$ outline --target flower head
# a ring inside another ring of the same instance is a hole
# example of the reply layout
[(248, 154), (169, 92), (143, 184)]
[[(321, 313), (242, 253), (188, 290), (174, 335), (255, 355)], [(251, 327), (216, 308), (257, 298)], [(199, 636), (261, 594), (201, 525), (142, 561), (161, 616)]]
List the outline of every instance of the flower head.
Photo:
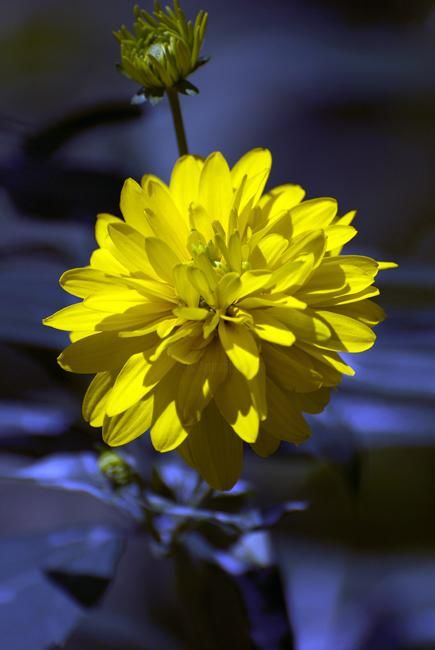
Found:
[(154, 14), (150, 14), (136, 6), (134, 10), (135, 18), (133, 35), (124, 25), (114, 34), (120, 44), (121, 54), (120, 70), (127, 76), (141, 85), (141, 93), (154, 102), (158, 101), (167, 89), (174, 87), (181, 92), (189, 94), (198, 92), (196, 88), (185, 79), (200, 66), (208, 61), (199, 57), (204, 37), (207, 20), (207, 12), (199, 11), (194, 24), (187, 21), (178, 1), (174, 0), (174, 8), (166, 7), (166, 13), (161, 7), (159, 3), (155, 2)]
[(388, 266), (363, 255), (341, 255), (341, 248), (357, 234), (351, 223), (355, 213), (337, 216), (337, 202), (331, 198), (304, 200), (304, 190), (298, 185), (283, 185), (262, 194), (271, 168), (271, 156), (268, 150), (254, 149), (241, 158), (231, 170), (221, 153), (212, 153), (205, 161), (189, 154), (177, 160), (168, 186), (152, 175), (143, 176), (141, 185), (129, 178), (122, 189), (120, 206), (124, 219), (100, 213), (95, 230), (98, 244), (87, 267), (69, 270), (60, 278), (63, 289), (83, 300), (56, 313), (43, 321), (50, 326), (71, 332), (72, 343), (58, 358), (65, 371), (96, 374), (84, 398), (83, 415), (92, 426), (103, 427), (103, 438), (111, 446), (123, 445), (149, 430), (154, 448), (163, 453), (175, 449), (216, 489), (229, 489), (241, 473), (244, 441), (263, 457), (275, 451), (282, 440), (299, 444), (311, 435), (302, 413), (319, 413), (328, 402), (330, 389), (354, 371), (340, 357), (339, 352), (361, 352), (371, 347), (376, 339), (371, 328), (383, 319), (383, 311), (370, 299), (380, 293), (373, 285), (378, 269)]

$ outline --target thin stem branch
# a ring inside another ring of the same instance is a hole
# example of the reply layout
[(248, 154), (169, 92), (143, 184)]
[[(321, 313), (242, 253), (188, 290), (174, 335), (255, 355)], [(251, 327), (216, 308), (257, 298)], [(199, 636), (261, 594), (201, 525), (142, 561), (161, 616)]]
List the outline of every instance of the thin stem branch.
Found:
[(188, 153), (188, 149), (185, 131), (183, 121), (178, 93), (175, 89), (167, 89), (167, 93), (173, 119), (174, 126), (176, 134), (178, 147), (180, 156), (184, 155)]

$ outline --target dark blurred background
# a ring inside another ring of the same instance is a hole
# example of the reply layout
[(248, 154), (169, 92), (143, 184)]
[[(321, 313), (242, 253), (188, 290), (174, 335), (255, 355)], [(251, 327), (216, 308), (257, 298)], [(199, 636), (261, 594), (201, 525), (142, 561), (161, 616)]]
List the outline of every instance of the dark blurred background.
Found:
[[(111, 33), (123, 23), (131, 26), (133, 2), (122, 0), (61, 2), (53, 0), (21, 0), (0, 4), (0, 305), (1, 398), (0, 403), (0, 650), (170, 650), (174, 649), (421, 650), (435, 648), (435, 3), (431, 0), (293, 0), (183, 1), (188, 16), (203, 8), (211, 14), (203, 53), (212, 59), (192, 77), (201, 95), (182, 99), (190, 150), (201, 155), (220, 149), (232, 163), (252, 146), (270, 147), (274, 162), (271, 185), (289, 182), (303, 184), (310, 196), (337, 196), (342, 213), (357, 207), (359, 236), (353, 250), (400, 263), (400, 270), (383, 273), (381, 302), (390, 317), (380, 328), (376, 348), (351, 360), (358, 376), (343, 384), (324, 414), (313, 418), (314, 439), (297, 450), (286, 447), (265, 462), (248, 455), (242, 483), (228, 500), (211, 503), (201, 523), (192, 518), (172, 557), (165, 557), (165, 534), (180, 514), (173, 509), (190, 498), (186, 486), (193, 478), (177, 466), (150, 470), (156, 458), (144, 442), (123, 452), (142, 477), (139, 484), (125, 489), (98, 469), (99, 434), (81, 422), (80, 405), (87, 379), (60, 372), (55, 360), (67, 337), (41, 325), (41, 318), (69, 302), (57, 284), (63, 269), (86, 264), (94, 245), (93, 228), (96, 212), (118, 212), (119, 193), (125, 177), (153, 173), (167, 179), (177, 154), (168, 104), (131, 106), (134, 84), (117, 73), (118, 46)], [(147, 499), (161, 513), (144, 524), (134, 499), (145, 484)], [(242, 517), (222, 536), (212, 521), (214, 510)], [(289, 503), (305, 501), (307, 509), (281, 516)]]

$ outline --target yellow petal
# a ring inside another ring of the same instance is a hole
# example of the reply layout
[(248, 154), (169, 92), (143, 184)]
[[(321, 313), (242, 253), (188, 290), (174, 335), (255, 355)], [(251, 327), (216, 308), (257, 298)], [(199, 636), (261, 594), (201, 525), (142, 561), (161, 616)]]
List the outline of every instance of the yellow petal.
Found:
[[(341, 217), (336, 219), (333, 224), (333, 226), (349, 226), (353, 221), (356, 215), (356, 211), (354, 210), (347, 213)], [(330, 251), (332, 255), (339, 255), (343, 247), (339, 245), (338, 247)]]
[(189, 230), (187, 222), (183, 220), (171, 196), (167, 187), (161, 182), (153, 178), (149, 178), (145, 185), (146, 202), (147, 206), (145, 210), (147, 221), (155, 236), (168, 244), (180, 260), (188, 260), (190, 256), (186, 246)]
[(144, 433), (149, 429), (151, 423), (153, 408), (154, 397), (151, 395), (135, 404), (121, 414), (111, 417), (106, 416), (103, 428), (103, 439), (109, 446), (120, 446), (132, 441)]
[(241, 440), (233, 431), (220, 414), (213, 402), (203, 411), (200, 422), (194, 427), (185, 441), (178, 449), (183, 458), (198, 471), (204, 480), (213, 488), (219, 490), (228, 490), (232, 488), (240, 476), (242, 467), (243, 455), (243, 444)]
[(122, 278), (118, 278), (118, 283), (134, 289), (143, 294), (145, 298), (151, 301), (154, 299), (156, 302), (161, 301), (168, 301), (176, 304), (179, 303), (175, 294), (174, 288), (166, 283), (159, 280), (144, 278), (120, 277)]
[(243, 155), (234, 166), (231, 171), (232, 187), (237, 190), (243, 181), (244, 177), (246, 177), (243, 193), (243, 196), (240, 201), (239, 212), (240, 214), (250, 200), (252, 208), (255, 205), (261, 196), (269, 176), (272, 163), (272, 157), (269, 149), (255, 148)]
[(322, 385), (323, 381), (322, 375), (316, 368), (316, 363), (314, 359), (298, 348), (294, 346), (290, 349), (284, 349), (279, 345), (263, 345), (262, 352), (266, 365), (268, 375), (286, 391), (292, 391), (303, 392), (316, 390)]
[(206, 276), (203, 271), (197, 268), (188, 266), (187, 269), (187, 276), (189, 280), (194, 287), (210, 306), (216, 306), (216, 298), (213, 289), (210, 285), (208, 281)]
[[(107, 331), (118, 330), (121, 334), (126, 333), (137, 332), (132, 336), (138, 336), (137, 331), (141, 331), (143, 334), (155, 331), (156, 327), (163, 321), (167, 320), (168, 314), (166, 310), (162, 312), (157, 312), (152, 308), (147, 313), (147, 303), (135, 305), (119, 313), (105, 314), (101, 312), (94, 312), (100, 314), (101, 320), (96, 324), (95, 328), (99, 331)], [(149, 304), (154, 307), (153, 303)]]
[(224, 274), (220, 280), (216, 288), (216, 292), (220, 309), (225, 310), (233, 303), (240, 294), (241, 282), (238, 274), (234, 272)]
[(379, 260), (378, 265), (379, 270), (385, 270), (398, 268), (399, 265), (396, 263), (394, 262), (380, 261)]
[(317, 229), (308, 232), (304, 232), (292, 237), (291, 242), (281, 261), (282, 264), (289, 261), (297, 261), (304, 258), (305, 255), (309, 254), (313, 255), (314, 262), (314, 266), (318, 265), (321, 261), (325, 252), (326, 238), (325, 231)]
[[(323, 305), (327, 306), (332, 302), (337, 305), (343, 297), (344, 302), (352, 301), (352, 295), (356, 295), (358, 301), (358, 294), (366, 290), (373, 284), (374, 278), (378, 270), (377, 263), (369, 258), (354, 256), (340, 256), (338, 257), (325, 257), (320, 265), (311, 275), (308, 283), (297, 292), (297, 297), (311, 305)], [(379, 292), (375, 289), (373, 295)], [(363, 294), (362, 298), (367, 297)]]
[(93, 427), (102, 427), (106, 411), (106, 405), (114, 380), (114, 373), (106, 371), (97, 374), (91, 382), (85, 394), (82, 409), (82, 413), (85, 420)]
[(228, 370), (228, 360), (219, 343), (213, 341), (205, 350), (201, 358), (200, 362), (186, 367), (183, 372), (178, 388), (177, 397), (177, 405), (180, 416), (185, 425), (191, 426), (199, 420), (201, 413), (215, 393), (217, 389), (226, 379)]
[(187, 365), (195, 364), (200, 360), (204, 353), (203, 347), (205, 343), (203, 337), (199, 336), (187, 336), (174, 342), (169, 345), (166, 350), (168, 355), (180, 363)]
[(43, 324), (53, 328), (65, 331), (93, 331), (98, 329), (98, 324), (105, 318), (104, 314), (89, 309), (81, 302), (66, 307), (43, 319)]
[[(313, 357), (317, 362), (316, 370), (323, 376), (323, 383), (329, 386), (336, 385), (341, 379), (341, 375), (343, 374), (351, 376), (355, 375), (355, 371), (341, 359), (339, 355), (334, 351), (326, 350), (316, 346), (298, 342), (296, 347), (310, 356), (308, 357)], [(332, 370), (332, 373), (327, 369), (325, 375), (325, 368)]]
[(216, 328), (220, 321), (220, 312), (210, 312), (211, 316), (203, 325), (203, 336), (206, 340)]
[(58, 362), (63, 369), (72, 372), (83, 374), (90, 374), (118, 368), (133, 354), (149, 346), (153, 339), (153, 335), (146, 337), (140, 337), (132, 339), (121, 339), (116, 333), (110, 332), (104, 332), (95, 334), (79, 340), (71, 344), (62, 352), (58, 358)]
[(95, 333), (91, 331), (83, 332), (84, 331), (80, 331), (78, 332), (70, 332), (69, 335), (69, 339), (71, 343), (75, 342), (82, 339), (92, 335)]
[(341, 250), (344, 245), (350, 241), (356, 236), (357, 232), (355, 228), (351, 226), (339, 225), (333, 224), (326, 229), (327, 241), (326, 251), (332, 251), (334, 254), (337, 249)]
[(294, 297), (283, 294), (262, 294), (267, 297), (257, 296), (247, 297), (237, 302), (237, 306), (245, 310), (264, 309), (270, 307), (277, 307), (301, 309), (304, 309), (308, 306), (303, 302)]
[(308, 230), (316, 230), (323, 229), (330, 225), (337, 213), (337, 203), (335, 199), (329, 198), (317, 198), (303, 202), (291, 209), (291, 215), (293, 226), (293, 233), (295, 235)]
[(121, 219), (113, 215), (105, 213), (101, 213), (97, 215), (95, 230), (95, 237), (98, 244), (101, 248), (105, 248), (107, 245), (107, 241), (108, 233), (107, 231), (109, 224), (123, 223)]
[(208, 285), (213, 292), (218, 284), (219, 277), (216, 272), (208, 256), (203, 252), (201, 253), (193, 255), (195, 267), (202, 271), (206, 279)]
[(352, 318), (359, 320), (364, 323), (371, 326), (375, 326), (383, 321), (386, 316), (384, 310), (377, 304), (370, 300), (361, 300), (360, 302), (345, 304), (341, 304), (336, 307), (329, 307), (328, 310), (334, 312), (341, 313)]
[(311, 433), (309, 428), (303, 417), (289, 394), (285, 392), (276, 384), (268, 378), (267, 383), (267, 398), (269, 407), (267, 419), (263, 422), (262, 426), (267, 433), (279, 439), (298, 444), (310, 437)]
[(116, 285), (117, 279), (100, 270), (90, 267), (74, 268), (63, 273), (59, 281), (63, 289), (67, 292), (77, 297), (84, 298), (98, 291), (105, 290)]
[(294, 292), (305, 283), (313, 271), (314, 258), (311, 254), (307, 254), (297, 261), (291, 261), (287, 262), (277, 269), (272, 275), (269, 284), (273, 293), (279, 293), (291, 291)]
[(133, 273), (138, 272), (155, 279), (159, 279), (150, 264), (147, 257), (145, 246), (145, 237), (141, 234), (126, 224), (109, 224), (108, 229), (108, 235), (113, 243), (113, 247), (112, 252), (116, 257), (119, 262)]
[(182, 324), (181, 320), (177, 318), (168, 318), (158, 324), (156, 330), (157, 335), (161, 338), (165, 338), (171, 334), (174, 328)]
[(372, 278), (376, 276), (379, 268), (378, 263), (373, 259), (369, 257), (361, 255), (341, 255), (337, 256), (331, 256), (324, 260), (329, 266), (337, 263), (345, 265), (347, 267), (354, 267), (359, 273), (364, 274)]
[(189, 207), (189, 221), (191, 229), (204, 237), (204, 243), (206, 244), (209, 240), (213, 240), (214, 236), (214, 231), (212, 225), (212, 220), (203, 205), (192, 202)]
[(357, 213), (356, 210), (353, 210), (348, 212), (341, 217), (338, 218), (335, 222), (336, 225), (350, 225), (353, 221)]
[(160, 414), (151, 429), (151, 438), (153, 446), (157, 451), (164, 452), (171, 451), (176, 448), (184, 441), (189, 433), (185, 430), (177, 413), (175, 401), (171, 401)]
[(263, 420), (267, 417), (268, 408), (266, 394), (266, 364), (261, 359), (259, 372), (257, 374), (252, 380), (248, 381), (248, 385), (254, 407), (258, 413), (261, 422)]
[(137, 304), (127, 308), (120, 306), (123, 310), (118, 313), (107, 313), (88, 308), (86, 304), (82, 303), (78, 303), (62, 309), (42, 321), (47, 326), (66, 331), (79, 331), (92, 332), (115, 331), (127, 331), (140, 329), (144, 333), (147, 331), (152, 331), (161, 319), (165, 317), (165, 308), (163, 312), (152, 309), (147, 313), (146, 303)]
[(287, 250), (289, 243), (287, 239), (278, 234), (273, 233), (265, 236), (261, 239), (250, 255), (249, 260), (253, 267), (258, 268), (262, 268), (272, 270), (281, 260), (283, 253)]
[(273, 307), (271, 310), (271, 316), (284, 323), (296, 336), (298, 340), (318, 342), (323, 344), (331, 338), (331, 333), (330, 329), (323, 319), (317, 317), (318, 313), (307, 309), (303, 311), (291, 308)]
[(257, 270), (249, 271), (242, 274), (240, 280), (241, 280), (241, 284), (239, 297), (242, 298), (262, 289), (267, 285), (270, 280), (272, 275), (269, 271)]
[(165, 380), (158, 385), (155, 391), (154, 396), (153, 422), (151, 429), (151, 440), (154, 447), (157, 451), (166, 452), (173, 450), (177, 447), (184, 441), (188, 434), (182, 423), (177, 410), (176, 401), (176, 394), (181, 375), (180, 371), (177, 368), (176, 371), (167, 375)]
[(174, 332), (165, 338), (156, 346), (155, 350), (150, 358), (151, 361), (155, 361), (162, 354), (167, 350), (167, 348), (175, 342), (181, 340), (186, 337), (195, 337), (200, 336), (202, 329), (201, 322), (189, 321), (184, 323)]
[(125, 411), (141, 399), (147, 392), (144, 382), (145, 375), (150, 365), (142, 351), (131, 356), (126, 362), (117, 377), (107, 405), (107, 415), (113, 416)]
[(264, 310), (258, 309), (253, 311), (255, 327), (255, 332), (260, 338), (270, 342), (285, 346), (290, 346), (295, 342), (296, 338), (295, 334), (289, 329), (287, 325), (276, 319), (274, 319), (269, 310)]
[(199, 302), (200, 292), (195, 288), (190, 279), (188, 268), (186, 265), (181, 264), (174, 267), (173, 272), (175, 285), (178, 296), (184, 301), (187, 306), (192, 307), (197, 307)]
[(153, 233), (148, 223), (145, 215), (146, 199), (145, 194), (141, 186), (132, 178), (128, 178), (124, 184), (121, 192), (120, 205), (121, 211), (127, 224), (145, 236), (151, 236)]
[(171, 195), (179, 210), (183, 218), (187, 221), (188, 211), (190, 204), (198, 200), (199, 182), (200, 176), (204, 163), (200, 157), (192, 155), (186, 155), (179, 158), (174, 167), (172, 172), (169, 186)]
[(327, 323), (332, 333), (331, 339), (321, 345), (325, 348), (338, 351), (359, 352), (366, 350), (373, 346), (376, 336), (372, 330), (366, 325), (346, 315), (324, 310), (316, 310), (317, 316)]
[(173, 270), (175, 266), (179, 264), (180, 260), (177, 256), (165, 242), (155, 237), (150, 237), (145, 240), (145, 248), (149, 262), (159, 278), (169, 283), (173, 283)]
[(242, 265), (242, 252), (240, 234), (234, 231), (230, 238), (228, 245), (228, 253), (231, 269), (239, 274), (240, 274)]
[(232, 364), (248, 379), (252, 379), (258, 373), (260, 364), (258, 347), (253, 335), (244, 325), (235, 325), (221, 320), (218, 330), (221, 343)]
[(301, 202), (305, 195), (305, 191), (300, 185), (286, 184), (274, 188), (262, 197), (260, 204), (265, 220), (270, 221), (274, 220), (280, 214), (289, 210)]
[(319, 230), (296, 237), (295, 241), (292, 242), (283, 257), (282, 262), (283, 264), (289, 261), (306, 261), (311, 259), (312, 263), (312, 268), (315, 269), (323, 262), (326, 248), (326, 238), (325, 231), (321, 230)]
[(268, 434), (265, 430), (261, 428), (257, 440), (251, 444), (251, 447), (256, 454), (261, 457), (265, 458), (276, 452), (280, 445), (280, 440), (277, 438)]
[(233, 196), (230, 171), (227, 162), (220, 152), (214, 152), (206, 159), (201, 174), (199, 186), (199, 201), (204, 207), (212, 221), (219, 221), (226, 230)]
[(184, 320), (188, 320), (203, 321), (208, 318), (210, 313), (207, 309), (195, 307), (178, 307), (173, 310), (173, 313), (178, 317)]
[[(111, 251), (106, 248), (97, 249), (91, 254), (90, 261), (90, 266), (94, 269), (96, 269), (108, 274), (118, 275), (128, 273), (128, 269), (122, 264), (118, 260), (112, 253)], [(111, 249), (113, 249), (113, 243), (111, 243)]]
[(310, 392), (293, 394), (292, 399), (298, 404), (301, 411), (312, 414), (317, 414), (322, 412), (329, 402), (331, 389), (328, 387), (322, 387), (317, 390)]
[(231, 427), (243, 440), (250, 443), (255, 441), (257, 437), (259, 428), (259, 415), (253, 403), (247, 380), (241, 373), (234, 369), (232, 369), (224, 383), (218, 389), (214, 397), (215, 401), (220, 412)]
[(100, 291), (84, 299), (84, 305), (90, 309), (108, 313), (124, 312), (129, 308), (135, 306), (142, 306), (143, 313), (145, 318), (152, 314), (161, 314), (172, 311), (174, 305), (170, 302), (162, 300), (150, 299), (146, 298), (143, 293), (137, 291), (126, 286), (119, 285), (115, 285), (103, 291)]
[[(376, 296), (380, 293), (378, 288), (372, 285), (365, 289), (352, 294), (347, 287), (343, 287), (343, 290), (335, 292), (312, 292), (297, 293), (298, 297), (306, 300), (310, 307), (313, 307), (317, 309), (321, 308), (334, 310), (343, 307), (347, 308), (357, 302), (362, 301)], [(376, 322), (380, 322), (384, 319), (382, 318)]]

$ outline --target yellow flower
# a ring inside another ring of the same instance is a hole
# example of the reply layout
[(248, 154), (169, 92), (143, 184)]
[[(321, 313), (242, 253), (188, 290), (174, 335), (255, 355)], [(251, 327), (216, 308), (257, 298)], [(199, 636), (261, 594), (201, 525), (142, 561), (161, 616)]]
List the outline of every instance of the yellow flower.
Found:
[(199, 11), (194, 24), (187, 21), (178, 1), (174, 0), (174, 8), (166, 7), (166, 13), (162, 9), (159, 2), (155, 2), (154, 14), (150, 14), (136, 6), (134, 10), (135, 18), (133, 35), (124, 25), (114, 35), (120, 44), (121, 56), (120, 70), (127, 76), (141, 85), (141, 92), (154, 103), (161, 99), (165, 91), (172, 88), (187, 94), (198, 93), (198, 89), (185, 79), (208, 60), (200, 57), (200, 52), (204, 38), (207, 20), (207, 12)]
[(340, 357), (338, 352), (361, 352), (371, 347), (376, 339), (371, 328), (383, 319), (382, 309), (369, 299), (380, 292), (372, 285), (379, 269), (394, 265), (357, 255), (341, 255), (341, 247), (354, 237), (353, 212), (338, 218), (336, 201), (330, 197), (304, 200), (304, 190), (298, 185), (282, 185), (263, 195), (272, 162), (269, 150), (255, 149), (243, 156), (231, 170), (221, 153), (212, 153), (205, 161), (190, 154), (177, 160), (168, 186), (152, 175), (143, 176), (141, 185), (129, 178), (122, 189), (120, 205), (124, 220), (108, 214), (97, 215), (96, 234), (98, 245), (87, 267), (69, 270), (60, 278), (62, 288), (84, 300), (45, 318), (44, 324), (71, 332), (72, 343), (58, 358), (65, 371), (96, 374), (84, 398), (83, 415), (92, 426), (103, 427), (103, 438), (110, 446), (124, 445), (150, 429), (154, 449), (164, 453), (175, 449), (216, 489), (230, 489), (241, 474), (244, 441), (263, 457), (275, 451), (281, 440), (299, 444), (311, 435), (301, 412), (319, 413), (328, 402), (330, 389), (354, 372)]

